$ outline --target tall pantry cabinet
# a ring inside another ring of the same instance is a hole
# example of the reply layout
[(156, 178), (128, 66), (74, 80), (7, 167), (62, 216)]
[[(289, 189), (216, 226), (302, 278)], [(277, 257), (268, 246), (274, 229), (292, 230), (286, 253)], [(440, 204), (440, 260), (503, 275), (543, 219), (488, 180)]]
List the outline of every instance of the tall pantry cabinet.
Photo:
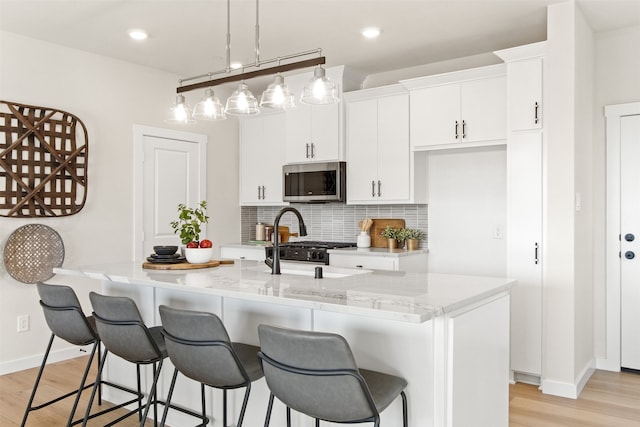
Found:
[(518, 280), (511, 294), (511, 368), (514, 380), (539, 383), (542, 372), (543, 297), (542, 272), (544, 248), (542, 240), (543, 183), (543, 140), (544, 136), (543, 109), (543, 79), (545, 42), (495, 52), (507, 63), (507, 119), (508, 123), (507, 148), (507, 224), (507, 275)]

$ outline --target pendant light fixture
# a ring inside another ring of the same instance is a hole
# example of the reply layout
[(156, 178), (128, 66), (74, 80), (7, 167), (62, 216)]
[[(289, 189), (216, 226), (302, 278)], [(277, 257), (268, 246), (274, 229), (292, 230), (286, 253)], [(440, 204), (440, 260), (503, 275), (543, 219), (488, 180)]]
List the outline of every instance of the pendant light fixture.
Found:
[(165, 120), (165, 122), (175, 124), (191, 124), (196, 122), (192, 115), (192, 110), (188, 103), (183, 95), (177, 94), (175, 103), (169, 109), (168, 115)]
[(277, 109), (290, 109), (295, 107), (295, 98), (294, 96), (284, 82), (283, 75), (277, 74), (274, 79), (273, 83), (271, 83), (263, 93), (260, 102), (260, 106), (263, 107)]
[(254, 115), (260, 113), (257, 100), (251, 92), (243, 80), (238, 86), (238, 88), (227, 100), (225, 110), (226, 114), (239, 116), (244, 115)]
[(300, 101), (305, 104), (321, 105), (330, 104), (334, 104), (339, 102), (338, 92), (334, 84), (327, 78), (325, 69), (319, 66), (314, 70), (314, 74), (313, 76), (303, 91)]
[(224, 109), (218, 98), (215, 95), (213, 89), (207, 88), (203, 97), (195, 106), (193, 112), (193, 118), (197, 120), (206, 120), (213, 121), (226, 119)]
[[(231, 82), (240, 82), (236, 91), (227, 99), (224, 111), (221, 104), (213, 94), (212, 89), (206, 89), (204, 98), (195, 106), (194, 118), (209, 120), (220, 120), (226, 118), (225, 114), (240, 116), (258, 114), (260, 110), (256, 99), (251, 92), (244, 80), (267, 75), (275, 75), (274, 81), (267, 88), (261, 97), (260, 106), (268, 108), (285, 109), (293, 108), (295, 104), (295, 97), (284, 83), (284, 78), (281, 73), (325, 64), (325, 57), (321, 56), (321, 49), (317, 49), (266, 60), (260, 60), (259, 53), (259, 0), (256, 0), (255, 51), (255, 59), (253, 63), (240, 65), (240, 72), (231, 67), (230, 42), (230, 0), (227, 1), (226, 67), (221, 70), (179, 80), (179, 85), (176, 89), (178, 96), (176, 103), (172, 108), (173, 112), (180, 104), (185, 111), (189, 108), (181, 93)], [(301, 97), (302, 102), (313, 104), (325, 104), (339, 102), (336, 88), (326, 77), (324, 68), (319, 67), (314, 72), (313, 84), (306, 88)], [(191, 123), (195, 121), (189, 114), (189, 120), (182, 117), (182, 121), (171, 121), (175, 123)], [(294, 59), (312, 55), (319, 55), (314, 58), (303, 59), (296, 62), (287, 62)], [(182, 82), (200, 80), (209, 79), (183, 86)], [(264, 65), (278, 62), (276, 66), (265, 68)], [(211, 78), (223, 74), (223, 77)], [(256, 70), (245, 71), (251, 68)]]

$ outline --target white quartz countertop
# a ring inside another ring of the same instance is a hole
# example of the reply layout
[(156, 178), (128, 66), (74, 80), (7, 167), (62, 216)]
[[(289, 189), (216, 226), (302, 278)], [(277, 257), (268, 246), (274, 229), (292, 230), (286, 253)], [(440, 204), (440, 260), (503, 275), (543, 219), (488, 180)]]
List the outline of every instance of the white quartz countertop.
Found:
[[(242, 260), (230, 265), (190, 270), (161, 270), (143, 269), (141, 263), (130, 262), (76, 267), (65, 266), (54, 269), (57, 274), (86, 277), (140, 286), (149, 286), (285, 305), (414, 323), (421, 323), (448, 312), (454, 311), (507, 291), (515, 282), (507, 278), (385, 271), (367, 271), (323, 266), (324, 279), (313, 279), (314, 265), (281, 262), (282, 275), (271, 275), (268, 267), (263, 262)], [(303, 275), (305, 270), (309, 275)]]
[(353, 248), (343, 248), (329, 249), (327, 253), (334, 254), (360, 256), (362, 255), (366, 256), (385, 257), (399, 257), (423, 254), (428, 254), (428, 249), (421, 249), (409, 251), (405, 249), (372, 248)]

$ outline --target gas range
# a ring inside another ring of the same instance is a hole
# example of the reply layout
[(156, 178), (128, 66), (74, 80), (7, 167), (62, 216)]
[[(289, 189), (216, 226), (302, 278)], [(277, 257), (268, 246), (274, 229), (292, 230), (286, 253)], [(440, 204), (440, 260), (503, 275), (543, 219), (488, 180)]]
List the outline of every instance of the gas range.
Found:
[[(279, 243), (280, 260), (311, 262), (329, 265), (329, 254), (326, 252), (330, 249), (356, 247), (356, 242), (338, 242), (316, 241), (296, 241), (295, 242)], [(273, 254), (273, 247), (265, 247), (267, 258), (272, 258)]]

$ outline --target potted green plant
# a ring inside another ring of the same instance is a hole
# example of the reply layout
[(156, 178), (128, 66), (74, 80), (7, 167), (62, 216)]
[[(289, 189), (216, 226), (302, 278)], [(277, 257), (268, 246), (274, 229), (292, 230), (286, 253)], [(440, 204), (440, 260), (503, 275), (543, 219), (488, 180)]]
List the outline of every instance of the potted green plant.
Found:
[(403, 229), (403, 235), (407, 243), (407, 250), (415, 250), (419, 248), (419, 241), (424, 238), (424, 234), (421, 230), (415, 229)]
[(179, 204), (177, 209), (179, 214), (177, 220), (171, 222), (170, 224), (176, 234), (179, 234), (182, 244), (186, 245), (185, 252), (185, 256), (190, 263), (204, 263), (210, 261), (213, 255), (213, 245), (211, 241), (207, 239), (200, 241), (200, 234), (205, 223), (208, 223), (209, 218), (206, 214), (207, 203), (203, 199), (196, 208), (190, 208), (183, 204)]
[(399, 245), (399, 233), (400, 229), (389, 226), (387, 226), (380, 232), (380, 236), (387, 239), (388, 247), (390, 249), (396, 249)]

